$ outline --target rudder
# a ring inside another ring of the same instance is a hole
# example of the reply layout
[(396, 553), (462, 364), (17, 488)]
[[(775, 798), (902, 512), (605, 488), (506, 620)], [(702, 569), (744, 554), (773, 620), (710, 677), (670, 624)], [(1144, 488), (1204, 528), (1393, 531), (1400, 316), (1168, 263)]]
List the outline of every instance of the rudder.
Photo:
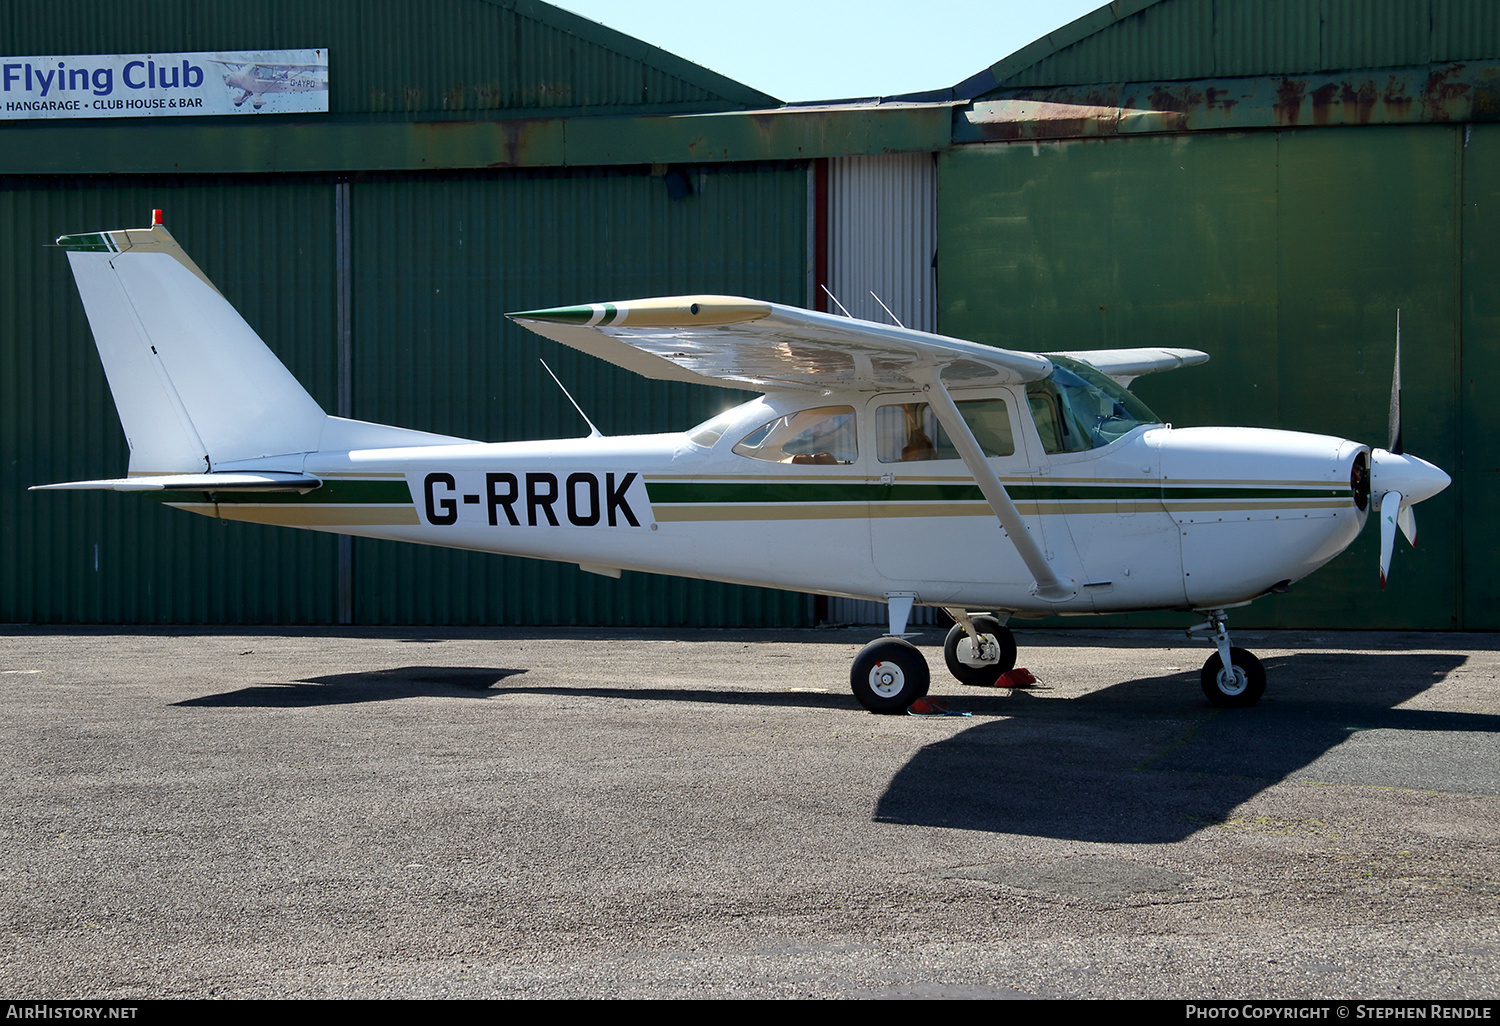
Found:
[(153, 227), (61, 236), (56, 243), (66, 251), (130, 449), (129, 470), (132, 475), (212, 471), (225, 465), (263, 457), (294, 456), (317, 450), (327, 415), (158, 222)]

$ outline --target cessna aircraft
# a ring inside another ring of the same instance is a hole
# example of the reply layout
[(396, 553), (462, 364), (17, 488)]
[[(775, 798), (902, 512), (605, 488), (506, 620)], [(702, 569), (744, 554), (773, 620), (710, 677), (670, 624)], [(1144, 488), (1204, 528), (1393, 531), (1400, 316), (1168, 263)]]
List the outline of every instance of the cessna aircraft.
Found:
[(659, 298), (511, 313), (514, 321), (544, 336), (650, 378), (754, 389), (765, 393), (683, 433), (492, 444), (334, 417), (321, 409), (166, 231), (157, 210), (151, 227), (61, 236), (56, 243), (67, 252), (130, 448), (129, 477), (37, 487), (149, 492), (174, 507), (210, 516), (570, 562), (613, 578), (626, 569), (887, 601), (890, 632), (861, 650), (850, 673), (854, 696), (872, 712), (903, 712), (929, 689), (927, 661), (903, 636), (914, 604), (943, 607), (956, 621), (943, 646), (947, 667), (960, 682), (989, 686), (1017, 660), (1009, 617), (1163, 609), (1198, 612), (1214, 649), (1200, 676), (1205, 696), (1217, 706), (1252, 706), (1266, 688), (1262, 664), (1230, 641), (1225, 612), (1304, 577), (1343, 551), (1378, 510), (1383, 584), (1397, 527), (1414, 542), (1413, 506), (1449, 485), (1444, 471), (1401, 452), (1396, 382), (1387, 450), (1339, 438), (1253, 428), (1169, 428), (1125, 387), (1139, 375), (1205, 362), (1202, 351), (1156, 348), (1037, 355), (751, 299), (717, 296)]

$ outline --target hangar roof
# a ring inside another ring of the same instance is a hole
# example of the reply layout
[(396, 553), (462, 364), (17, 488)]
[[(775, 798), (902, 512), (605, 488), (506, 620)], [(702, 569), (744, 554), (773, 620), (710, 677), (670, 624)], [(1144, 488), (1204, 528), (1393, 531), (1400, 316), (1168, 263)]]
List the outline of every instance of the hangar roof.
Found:
[(321, 47), (330, 53), (330, 113), (270, 120), (238, 117), (1, 122), (0, 174), (313, 172), (621, 165), (771, 160), (942, 150), (956, 143), (1166, 131), (1500, 119), (1500, 8), (1486, 0), (1331, 0), (1317, 5), (1264, 0), (1118, 0), (1064, 26), (951, 89), (896, 98), (791, 106), (619, 32), (535, 0), (377, 0), (349, 6), (306, 0), (266, 0), (254, 5), (205, 5), (186, 0), (163, 0), (144, 9), (96, 0), (57, 0), (44, 8), (17, 4), (0, 19), (0, 54), (53, 54)]
[(960, 96), (982, 97), (987, 90), (1156, 80), (1179, 81), (1210, 78), (1296, 74), (1449, 63), (1500, 57), (1500, 12), (1490, 0), (1333, 0), (1321, 3), (1296, 3), (1267, 0), (1116, 0), (1054, 31), (1002, 59), (960, 87)]

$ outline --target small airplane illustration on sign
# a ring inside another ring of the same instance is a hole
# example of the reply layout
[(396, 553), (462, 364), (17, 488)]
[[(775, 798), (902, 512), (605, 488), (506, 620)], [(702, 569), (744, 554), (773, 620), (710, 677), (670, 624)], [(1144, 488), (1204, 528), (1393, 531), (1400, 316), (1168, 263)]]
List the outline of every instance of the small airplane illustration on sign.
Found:
[(241, 107), (249, 99), (256, 110), (265, 106), (265, 94), (303, 92), (326, 92), (328, 88), (328, 68), (326, 64), (258, 63), (234, 62), (216, 59), (212, 61), (225, 68), (221, 77), (226, 87), (239, 91), (239, 95), (233, 99), (234, 106)]
[(1200, 675), (1204, 693), (1216, 706), (1252, 706), (1267, 683), (1259, 660), (1230, 642), (1225, 611), (1290, 586), (1347, 548), (1374, 510), (1380, 524), (1383, 585), (1397, 528), (1415, 541), (1413, 506), (1449, 485), (1445, 472), (1400, 450), (1398, 377), (1387, 449), (1322, 435), (1236, 427), (1171, 429), (1126, 388), (1137, 376), (1206, 362), (1207, 354), (1189, 349), (1150, 348), (1041, 354), (1007, 350), (894, 326), (730, 296), (669, 297), (518, 312), (508, 316), (536, 333), (649, 378), (756, 390), (763, 394), (685, 432), (493, 444), (328, 416), (167, 232), (157, 211), (151, 227), (61, 236), (130, 447), (128, 477), (35, 487), (149, 492), (168, 505), (209, 516), (569, 562), (609, 577), (628, 569), (888, 602), (889, 633), (861, 650), (850, 671), (854, 696), (872, 712), (903, 712), (929, 689), (926, 658), (903, 637), (914, 605), (941, 606), (956, 621), (944, 644), (945, 666), (961, 683), (991, 685), (1017, 661), (1009, 617), (1170, 610), (1196, 612), (1213, 651)]

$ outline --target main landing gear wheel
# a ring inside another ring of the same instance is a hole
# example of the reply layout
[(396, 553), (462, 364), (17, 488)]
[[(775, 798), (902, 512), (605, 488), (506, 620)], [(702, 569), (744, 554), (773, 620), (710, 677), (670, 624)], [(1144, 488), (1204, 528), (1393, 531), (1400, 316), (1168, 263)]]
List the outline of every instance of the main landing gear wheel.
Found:
[(1201, 672), (1201, 683), (1204, 694), (1213, 706), (1242, 708), (1255, 705), (1265, 692), (1266, 682), (1265, 671), (1260, 661), (1250, 652), (1237, 647), (1230, 649), (1231, 665), (1226, 670), (1217, 651), (1207, 660)]
[(993, 637), (995, 648), (992, 658), (986, 659), (976, 655), (974, 639), (957, 622), (949, 631), (944, 644), (944, 657), (949, 673), (964, 685), (988, 687), (993, 686), (1000, 675), (1014, 668), (1017, 657), (1017, 646), (1012, 632), (995, 618), (987, 616), (974, 616), (971, 621), (978, 635)]
[(927, 694), (930, 682), (929, 670), (925, 659), (915, 646), (901, 639), (883, 638), (866, 645), (855, 659), (851, 672), (851, 686), (856, 699), (870, 712), (886, 714), (902, 713), (915, 701)]

